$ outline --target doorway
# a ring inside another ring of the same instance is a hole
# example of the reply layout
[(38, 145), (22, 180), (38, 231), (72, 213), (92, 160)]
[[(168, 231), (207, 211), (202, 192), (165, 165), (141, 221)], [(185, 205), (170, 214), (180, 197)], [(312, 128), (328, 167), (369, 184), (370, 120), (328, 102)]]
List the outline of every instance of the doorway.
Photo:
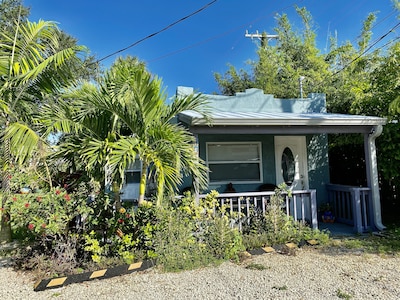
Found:
[(276, 176), (276, 184), (278, 185), (285, 182), (290, 189), (297, 190), (305, 190), (309, 188), (308, 177), (307, 161), (306, 138), (305, 136), (275, 136), (274, 140), (275, 144), (275, 154)]

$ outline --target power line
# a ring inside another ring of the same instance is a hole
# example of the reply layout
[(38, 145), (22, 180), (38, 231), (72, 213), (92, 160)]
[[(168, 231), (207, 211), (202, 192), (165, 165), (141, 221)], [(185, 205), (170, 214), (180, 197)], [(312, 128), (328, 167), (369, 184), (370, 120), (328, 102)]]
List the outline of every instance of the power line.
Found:
[(160, 30), (157, 31), (143, 38), (142, 38), (128, 46), (103, 57), (95, 62), (96, 64), (110, 57), (122, 52), (126, 51), (126, 50), (131, 48), (146, 40), (151, 38), (169, 29), (179, 23), (199, 13), (207, 8), (217, 2), (217, 0), (213, 0), (205, 5), (199, 9), (187, 15), (168, 25)]
[(258, 17), (252, 21), (233, 28), (222, 33), (211, 37), (206, 39), (192, 44), (182, 48), (176, 50), (165, 54), (150, 60), (147, 61), (149, 62), (153, 62), (185, 51), (189, 49), (193, 48), (220, 38), (232, 33), (233, 32), (246, 27), (252, 25), (260, 20), (265, 18), (268, 16), (276, 14), (279, 11), (284, 11), (291, 7), (304, 1), (305, 0), (298, 0), (278, 10), (275, 10), (267, 15), (267, 16)]
[(356, 57), (344, 66), (339, 70), (332, 74), (331, 77), (336, 75), (341, 72), (346, 68), (352, 64), (354, 62), (360, 58), (376, 45), (376, 44), (382, 40), (391, 33), (394, 32), (395, 29), (400, 26), (400, 22), (399, 22), (387, 32), (379, 38)]
[[(397, 12), (396, 8), (395, 10), (394, 8), (391, 12), (378, 22), (377, 22), (369, 29), (371, 30), (378, 26), (378, 25), (382, 23)], [(354, 42), (361, 37), (362, 34), (360, 34), (351, 42)]]
[[(339, 70), (332, 74), (328, 75), (325, 76), (323, 80), (324, 81), (329, 78), (335, 76), (343, 71), (353, 63), (359, 59), (370, 50), (378, 43), (386, 37), (391, 33), (394, 32), (395, 29), (400, 26), (400, 22), (399, 22), (383, 35), (379, 38), (361, 53), (360, 54), (345, 65)], [(392, 43), (400, 38), (400, 37), (397, 37), (375, 50), (379, 50), (385, 47), (391, 43)], [(321, 82), (310, 87), (313, 89), (318, 89), (322, 84), (322, 82)]]

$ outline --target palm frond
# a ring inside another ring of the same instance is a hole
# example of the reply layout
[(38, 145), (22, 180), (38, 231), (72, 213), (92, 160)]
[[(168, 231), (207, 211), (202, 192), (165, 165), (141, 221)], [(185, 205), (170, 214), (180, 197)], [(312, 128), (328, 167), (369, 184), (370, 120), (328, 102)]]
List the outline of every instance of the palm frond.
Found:
[(44, 142), (35, 131), (32, 130), (28, 125), (21, 123), (15, 122), (17, 123), (11, 123), (5, 130), (4, 134), (2, 138), (10, 141), (10, 145), (12, 152), (18, 162), (22, 163), (24, 162), (38, 149), (39, 141)]

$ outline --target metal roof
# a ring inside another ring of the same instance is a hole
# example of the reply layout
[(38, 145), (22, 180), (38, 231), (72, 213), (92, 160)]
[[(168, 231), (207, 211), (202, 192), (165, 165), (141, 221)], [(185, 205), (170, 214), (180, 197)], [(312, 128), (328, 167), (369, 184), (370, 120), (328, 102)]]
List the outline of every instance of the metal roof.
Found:
[[(211, 125), (214, 126), (368, 126), (383, 125), (388, 121), (384, 118), (371, 116), (351, 115), (342, 114), (320, 113), (280, 113), (250, 112), (213, 112), (211, 115)], [(199, 113), (192, 111), (185, 111), (177, 115), (180, 121), (190, 126), (203, 126), (208, 124), (205, 118)]]

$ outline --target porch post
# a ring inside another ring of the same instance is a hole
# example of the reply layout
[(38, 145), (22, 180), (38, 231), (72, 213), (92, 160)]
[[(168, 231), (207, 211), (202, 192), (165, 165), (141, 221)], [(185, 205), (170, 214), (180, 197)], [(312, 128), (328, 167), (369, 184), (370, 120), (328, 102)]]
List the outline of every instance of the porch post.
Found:
[[(197, 177), (194, 177), (193, 179), (192, 177), (194, 190), (195, 196), (195, 204), (198, 205), (199, 205), (199, 193), (200, 195), (199, 186), (199, 181)], [(199, 149), (198, 134), (196, 133), (194, 133), (195, 141), (194, 146), (194, 150), (197, 155), (197, 159), (199, 156)]]
[(311, 199), (311, 218), (312, 228), (314, 229), (318, 229), (318, 222), (317, 209), (316, 194), (316, 190), (314, 189), (310, 191)]
[(372, 190), (371, 191), (373, 218), (374, 225), (378, 230), (382, 230), (386, 228), (382, 223), (381, 212), (380, 196), (379, 189), (379, 182), (377, 164), (377, 159), (375, 141), (376, 138), (381, 135), (383, 129), (382, 125), (376, 125), (369, 134), (364, 134), (364, 142), (366, 165), (368, 187)]

